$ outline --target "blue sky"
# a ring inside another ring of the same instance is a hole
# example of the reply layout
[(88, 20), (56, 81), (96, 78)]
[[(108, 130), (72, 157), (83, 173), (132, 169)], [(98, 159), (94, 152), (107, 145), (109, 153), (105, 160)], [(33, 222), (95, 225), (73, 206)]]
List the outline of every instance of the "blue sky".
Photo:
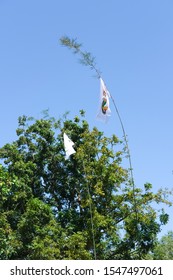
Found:
[[(92, 53), (96, 58), (97, 66), (102, 72), (102, 76), (119, 109), (128, 137), (134, 171), (135, 184), (139, 187), (143, 187), (144, 183), (149, 182), (153, 184), (153, 190), (156, 191), (161, 187), (173, 188), (173, 169), (172, 154), (173, 132), (172, 126), (173, 112), (172, 108), (173, 96), (173, 0), (147, 0), (143, 1), (133, 0), (110, 0), (106, 1), (94, 0), (77, 0), (69, 1), (45, 0), (29, 1), (17, 0), (13, 1), (7, 0), (0, 0), (0, 88), (1, 104), (0, 117), (1, 121), (0, 130), (0, 146), (16, 139), (15, 131), (18, 117), (23, 114), (39, 118), (43, 110), (49, 108), (50, 115), (58, 118), (68, 111), (74, 116), (83, 108), (86, 112), (86, 117), (91, 127), (96, 126), (107, 135), (115, 134), (122, 138), (121, 127), (112, 103), (111, 106), (112, 114), (109, 121), (106, 125), (96, 120), (99, 98), (99, 82), (91, 71), (78, 63), (77, 58), (69, 51), (59, 44), (59, 38), (66, 35), (83, 43), (83, 49)], [(173, 228), (173, 220), (171, 216), (168, 225), (163, 228), (162, 235)], [(173, 208), (168, 208), (169, 215), (173, 212)]]

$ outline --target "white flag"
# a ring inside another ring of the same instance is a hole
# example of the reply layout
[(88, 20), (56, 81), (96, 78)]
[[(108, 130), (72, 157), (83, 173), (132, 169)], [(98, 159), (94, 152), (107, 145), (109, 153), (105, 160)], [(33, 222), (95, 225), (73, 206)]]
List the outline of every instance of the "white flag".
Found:
[(66, 154), (65, 159), (68, 159), (72, 153), (73, 154), (76, 153), (76, 152), (73, 147), (74, 144), (72, 140), (70, 140), (68, 136), (67, 136), (65, 132), (63, 136), (64, 138), (64, 146)]
[(111, 111), (109, 106), (109, 102), (110, 94), (107, 89), (105, 85), (103, 80), (100, 77), (100, 100), (99, 111), (97, 115), (97, 118), (103, 120), (105, 122), (107, 122), (108, 118), (111, 114)]

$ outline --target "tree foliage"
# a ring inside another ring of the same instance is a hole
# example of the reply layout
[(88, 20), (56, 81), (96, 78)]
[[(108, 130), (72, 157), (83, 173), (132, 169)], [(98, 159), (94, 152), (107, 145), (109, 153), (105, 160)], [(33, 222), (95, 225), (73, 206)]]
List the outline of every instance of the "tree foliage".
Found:
[[(144, 259), (148, 252), (154, 248), (157, 234), (161, 230), (161, 225), (167, 222), (168, 217), (166, 213), (159, 214), (152, 206), (152, 202), (161, 203), (168, 203), (165, 191), (159, 190), (156, 194), (152, 192), (152, 184), (145, 184), (144, 189), (131, 187), (128, 170), (124, 169), (122, 160), (125, 155), (121, 141), (114, 135), (107, 137), (95, 127), (90, 129), (84, 115), (84, 111), (80, 110), (80, 115), (71, 120), (66, 116), (62, 119), (56, 120), (47, 116), (36, 120), (25, 116), (19, 117), (19, 124), (16, 131), (18, 138), (13, 143), (4, 145), (0, 150), (0, 157), (4, 164), (0, 166), (0, 209), (1, 213), (0, 240), (0, 259), (94, 259), (94, 242), (95, 246), (97, 259)], [(65, 160), (65, 153), (63, 143), (63, 132), (65, 132), (74, 143), (76, 152), (69, 160)]]
[(89, 52), (87, 51), (83, 51), (82, 48), (82, 44), (77, 42), (77, 39), (71, 38), (70, 38), (67, 36), (62, 36), (60, 39), (60, 43), (63, 47), (64, 46), (73, 51), (73, 53), (78, 55), (79, 57), (79, 61), (82, 65), (87, 66), (92, 70), (94, 70), (98, 79), (101, 75), (101, 73), (99, 69), (97, 68), (96, 61), (95, 57)]
[(169, 231), (166, 235), (162, 236), (160, 240), (158, 240), (157, 244), (152, 252), (149, 253), (148, 257), (155, 260), (173, 260), (173, 231)]

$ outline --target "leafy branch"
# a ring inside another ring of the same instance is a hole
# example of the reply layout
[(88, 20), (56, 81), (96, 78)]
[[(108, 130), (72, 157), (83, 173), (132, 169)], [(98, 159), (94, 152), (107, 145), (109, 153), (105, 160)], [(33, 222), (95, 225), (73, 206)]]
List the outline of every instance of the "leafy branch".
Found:
[(88, 66), (90, 69), (95, 71), (98, 79), (99, 77), (100, 79), (101, 73), (98, 69), (96, 65), (95, 58), (90, 52), (84, 51), (81, 50), (82, 46), (82, 44), (77, 42), (77, 39), (75, 38), (70, 39), (68, 36), (62, 36), (60, 39), (60, 43), (63, 47), (64, 46), (73, 51), (74, 54), (78, 54), (80, 57), (79, 62), (83, 65)]

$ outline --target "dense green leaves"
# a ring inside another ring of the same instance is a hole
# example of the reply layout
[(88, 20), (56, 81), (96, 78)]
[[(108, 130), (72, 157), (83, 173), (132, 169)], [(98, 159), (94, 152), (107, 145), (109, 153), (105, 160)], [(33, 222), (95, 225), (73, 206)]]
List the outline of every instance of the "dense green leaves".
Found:
[[(16, 132), (18, 137), (13, 143), (7, 144), (0, 149), (0, 157), (4, 164), (0, 166), (0, 209), (1, 213), (0, 230), (0, 259), (94, 259), (94, 243), (95, 245), (97, 259), (143, 259), (155, 246), (157, 233), (160, 231), (160, 227), (166, 223), (168, 219), (167, 213), (162, 212), (160, 216), (152, 206), (153, 202), (169, 203), (165, 193), (161, 190), (155, 195), (152, 191), (152, 185), (147, 182), (143, 190), (139, 188), (132, 189), (129, 178), (128, 170), (124, 169), (122, 160), (125, 156), (123, 146), (120, 140), (114, 135), (108, 138), (95, 127), (91, 129), (84, 117), (85, 113), (81, 109), (80, 114), (72, 120), (65, 117), (57, 121), (45, 115), (42, 119), (37, 120), (23, 116), (19, 118), (19, 125)], [(66, 132), (69, 137), (75, 144), (76, 153), (71, 156), (69, 160), (65, 160), (65, 153), (63, 143), (63, 132)]]
[(173, 231), (169, 231), (166, 235), (162, 236), (163, 237), (159, 240), (158, 240), (156, 245), (153, 251), (148, 254), (147, 257), (148, 259), (163, 260), (173, 260)]

